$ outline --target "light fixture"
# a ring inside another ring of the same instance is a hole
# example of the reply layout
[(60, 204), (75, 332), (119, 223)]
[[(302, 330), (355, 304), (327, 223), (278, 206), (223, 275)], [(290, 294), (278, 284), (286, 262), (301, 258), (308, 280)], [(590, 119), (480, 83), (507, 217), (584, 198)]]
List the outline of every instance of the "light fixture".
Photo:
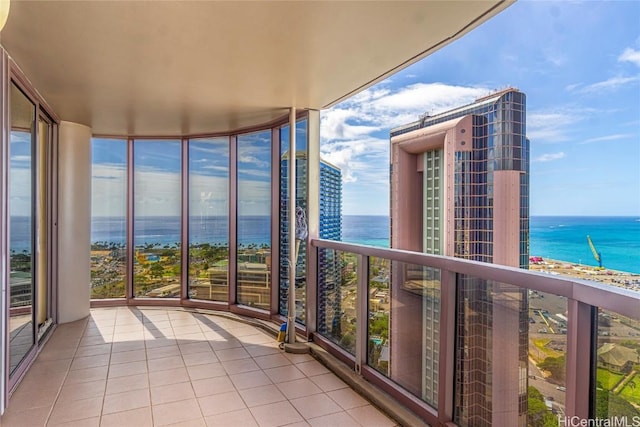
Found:
[(10, 6), (10, 0), (0, 0), (0, 31), (3, 29), (6, 23), (8, 17)]

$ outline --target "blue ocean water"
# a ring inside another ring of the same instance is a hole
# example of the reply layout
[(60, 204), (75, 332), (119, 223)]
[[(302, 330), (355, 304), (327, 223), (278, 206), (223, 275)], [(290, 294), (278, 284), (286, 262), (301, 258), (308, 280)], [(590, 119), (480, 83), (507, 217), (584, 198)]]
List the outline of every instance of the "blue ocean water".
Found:
[[(532, 216), (530, 222), (530, 255), (595, 266), (597, 265), (587, 241), (588, 234), (601, 254), (604, 267), (615, 270), (640, 273), (640, 217), (588, 217)], [(389, 216), (358, 216), (344, 215), (342, 223), (342, 241), (381, 247), (389, 247)], [(147, 244), (173, 244), (180, 241), (180, 225), (178, 217), (149, 217), (136, 222), (136, 245)], [(228, 223), (226, 219), (211, 217), (192, 217), (190, 227), (192, 242), (228, 244)], [(268, 217), (241, 217), (238, 221), (240, 244), (260, 244), (269, 243), (270, 231), (270, 222)], [(124, 243), (125, 223), (123, 218), (94, 218), (92, 226), (92, 242), (106, 242)], [(20, 251), (27, 248), (30, 238), (28, 218), (12, 217), (11, 236), (11, 248)]]
[[(587, 241), (587, 234), (590, 236), (596, 248), (601, 254), (604, 267), (615, 270), (640, 273), (640, 217), (577, 217), (555, 216), (531, 216), (530, 221), (530, 254), (557, 260), (594, 266), (598, 266)], [(343, 216), (343, 241), (382, 247), (389, 247), (389, 218), (384, 216)]]

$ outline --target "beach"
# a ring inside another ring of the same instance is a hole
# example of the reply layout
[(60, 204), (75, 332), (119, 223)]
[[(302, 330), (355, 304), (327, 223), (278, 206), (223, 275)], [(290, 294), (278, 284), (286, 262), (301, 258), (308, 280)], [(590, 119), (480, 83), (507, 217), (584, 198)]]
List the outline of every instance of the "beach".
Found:
[(556, 275), (562, 275), (586, 280), (590, 280), (605, 283), (611, 285), (633, 290), (640, 292), (640, 274), (613, 270), (604, 268), (604, 269), (582, 264), (573, 263), (536, 256), (531, 256), (529, 270)]

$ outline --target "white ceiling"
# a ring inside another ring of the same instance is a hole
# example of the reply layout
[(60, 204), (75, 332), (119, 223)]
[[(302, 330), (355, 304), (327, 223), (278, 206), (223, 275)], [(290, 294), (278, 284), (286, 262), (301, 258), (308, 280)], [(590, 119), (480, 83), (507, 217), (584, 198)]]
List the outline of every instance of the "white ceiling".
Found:
[(511, 1), (321, 1), (271, 2), (171, 1), (41, 1), (12, 0), (8, 21), (0, 36), (1, 43), (60, 118), (90, 126), (97, 135), (172, 135), (223, 132), (257, 125), (285, 116), (289, 107), (320, 109), (326, 108), (422, 58), (510, 5)]

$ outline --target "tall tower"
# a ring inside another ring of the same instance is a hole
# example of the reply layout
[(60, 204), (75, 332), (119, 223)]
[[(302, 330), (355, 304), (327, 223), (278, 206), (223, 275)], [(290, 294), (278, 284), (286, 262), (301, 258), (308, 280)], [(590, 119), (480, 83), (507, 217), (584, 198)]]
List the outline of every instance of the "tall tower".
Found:
[[(529, 227), (529, 142), (526, 136), (526, 101), (523, 93), (511, 88), (477, 100), (471, 104), (391, 130), (391, 247), (425, 252), (528, 269)], [(528, 307), (526, 293), (518, 287), (457, 275), (455, 407), (454, 420), (458, 425), (526, 425), (527, 393)], [(397, 340), (392, 350), (406, 354), (413, 351), (413, 358), (423, 361), (422, 389), (425, 400), (437, 398), (437, 367), (439, 335), (425, 332), (421, 354), (407, 342)], [(407, 292), (394, 282), (395, 298), (406, 307), (415, 307), (395, 317), (423, 318), (423, 331), (430, 331), (439, 320), (439, 303)]]
[[(320, 202), (319, 235), (320, 239), (341, 240), (341, 228), (342, 186), (341, 169), (321, 159), (320, 164)], [(321, 329), (327, 323), (335, 325), (337, 319), (339, 327), (341, 308), (341, 298), (340, 291), (341, 275), (340, 260), (336, 257), (327, 257), (325, 252), (320, 252), (318, 263), (318, 286), (320, 299), (318, 306), (318, 328)], [(280, 210), (280, 313), (287, 313), (286, 305), (288, 290), (288, 263), (289, 257), (288, 234), (288, 171), (289, 151), (282, 154), (281, 163)], [(296, 205), (307, 211), (307, 151), (297, 151), (296, 156)], [(300, 245), (296, 273), (296, 292), (296, 300), (303, 302), (307, 294), (303, 291), (306, 275), (306, 249), (305, 245)]]

